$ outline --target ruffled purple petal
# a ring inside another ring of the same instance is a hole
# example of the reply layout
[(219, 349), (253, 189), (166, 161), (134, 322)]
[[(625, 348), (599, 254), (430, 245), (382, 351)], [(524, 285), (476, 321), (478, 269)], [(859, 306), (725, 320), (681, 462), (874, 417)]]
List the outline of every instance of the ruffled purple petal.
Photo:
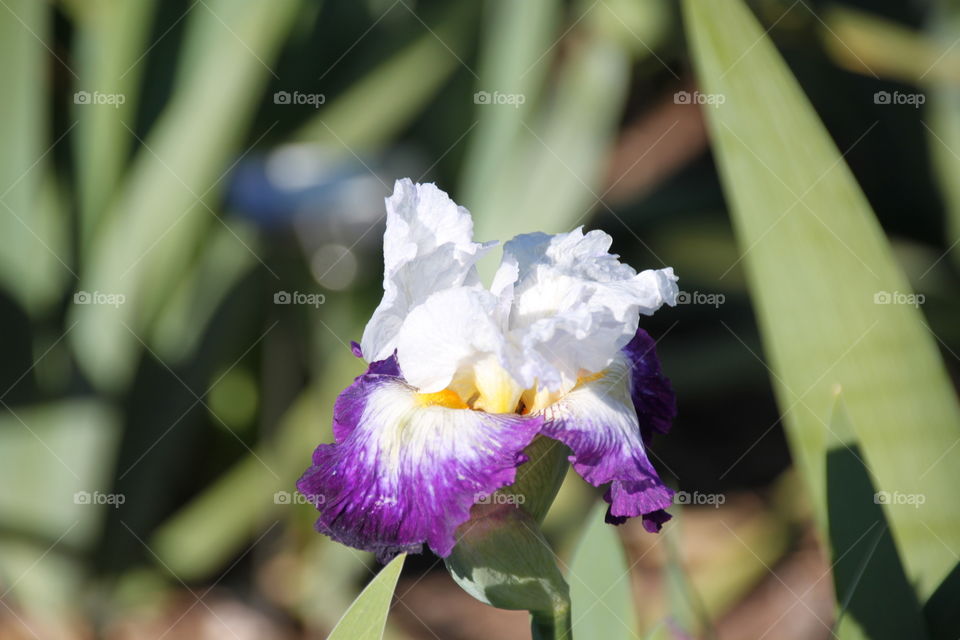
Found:
[(660, 363), (655, 350), (655, 343), (646, 331), (639, 328), (633, 339), (622, 350), (630, 364), (630, 392), (637, 415), (640, 428), (645, 443), (650, 444), (654, 431), (665, 434), (669, 431), (673, 420), (677, 415), (676, 399), (669, 379), (662, 373)]
[(630, 517), (643, 516), (646, 529), (655, 532), (670, 516), (663, 510), (672, 504), (673, 491), (665, 485), (648, 459), (630, 392), (631, 363), (621, 357), (600, 378), (581, 385), (542, 412), (546, 419), (541, 433), (565, 443), (574, 453), (569, 459), (576, 471), (593, 486), (611, 485), (604, 497), (610, 505), (606, 520), (617, 525)]
[(336, 443), (317, 447), (312, 465), (297, 483), (299, 491), (310, 498), (320, 513), (316, 526), (317, 530), (344, 544), (375, 553), (382, 562), (402, 552), (420, 552), (425, 542), (436, 555), (447, 557), (455, 544), (455, 529), (468, 519), (473, 502), (514, 481), (517, 466), (527, 460), (522, 451), (533, 439), (541, 427), (542, 417), (494, 414), (419, 404), (415, 391), (400, 378), (378, 372), (362, 375), (342, 393), (335, 406), (334, 429)]

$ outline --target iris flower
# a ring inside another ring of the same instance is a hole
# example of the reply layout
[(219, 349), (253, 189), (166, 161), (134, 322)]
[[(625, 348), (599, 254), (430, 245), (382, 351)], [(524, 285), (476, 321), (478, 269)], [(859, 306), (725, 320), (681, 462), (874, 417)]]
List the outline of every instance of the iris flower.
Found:
[(567, 445), (574, 469), (593, 486), (609, 485), (607, 521), (616, 524), (640, 515), (647, 530), (655, 533), (667, 519), (673, 492), (661, 482), (645, 451), (654, 432), (666, 432), (676, 411), (673, 391), (661, 371), (650, 335), (638, 327), (640, 314), (650, 315), (663, 304), (675, 305), (678, 291), (672, 268), (637, 272), (608, 251), (613, 240), (603, 231), (522, 234), (504, 244), (502, 261), (489, 289), (481, 284), (475, 263), (498, 243), (474, 243), (471, 215), (435, 186), (402, 179), (386, 202), (383, 296), (353, 352), (371, 364), (336, 400), (333, 422), (334, 444), (320, 444), (297, 487), (319, 511), (316, 529), (343, 544), (373, 552), (384, 562), (400, 552), (420, 552), (425, 542), (436, 555), (447, 557), (455, 545), (457, 528), (469, 519), (473, 503), (514, 482), (527, 459), (523, 451), (539, 435)]

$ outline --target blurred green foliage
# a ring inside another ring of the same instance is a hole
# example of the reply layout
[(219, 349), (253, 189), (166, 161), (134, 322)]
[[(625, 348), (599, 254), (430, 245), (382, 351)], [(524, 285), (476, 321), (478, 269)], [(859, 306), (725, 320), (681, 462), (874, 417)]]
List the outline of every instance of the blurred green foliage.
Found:
[[(610, 231), (624, 260), (638, 268), (675, 266), (683, 289), (717, 303), (681, 305), (646, 322), (678, 394), (681, 414), (673, 434), (655, 443), (656, 466), (678, 488), (711, 492), (762, 491), (768, 501), (763, 515), (737, 521), (709, 561), (691, 565), (690, 519), (672, 531), (661, 601), (644, 603), (635, 616), (643, 633), (709, 633), (798, 542), (808, 488), (822, 543), (838, 562), (851, 533), (826, 516), (853, 496), (830, 490), (832, 454), (876, 490), (926, 496), (926, 503), (839, 510), (864, 527), (882, 513), (896, 553), (878, 536), (879, 559), (899, 559), (932, 638), (954, 631), (960, 510), (952, 496), (960, 453), (955, 388), (960, 337), (958, 282), (960, 127), (957, 9), (945, 0), (927, 8), (886, 0), (872, 4), (773, 0), (711, 2), (654, 0), (546, 0), (309, 2), (304, 0), (5, 0), (0, 7), (0, 132), (5, 146), (0, 158), (0, 483), (0, 628), (103, 634), (142, 610), (174, 611), (177, 593), (203, 611), (209, 593), (233, 592), (250, 610), (269, 611), (291, 635), (328, 633), (372, 574), (372, 560), (312, 532), (313, 510), (293, 490), (315, 444), (329, 440), (333, 400), (362, 367), (349, 349), (379, 297), (382, 199), (396, 177), (436, 181), (473, 212), (481, 241), (586, 224)], [(575, 482), (566, 482), (543, 530), (569, 566), (575, 630), (611, 622), (597, 613), (624, 607), (630, 568), (591, 506), (596, 495)], [(840, 634), (871, 633), (855, 588), (874, 560), (856, 554), (836, 572)], [(872, 304), (879, 291), (923, 294), (923, 308)], [(416, 580), (440, 568), (432, 557), (409, 557), (402, 572)], [(921, 107), (877, 103), (876, 92), (925, 96)], [(325, 296), (317, 306), (275, 303), (284, 291)], [(697, 91), (726, 95), (722, 106), (683, 103)], [(807, 484), (777, 481), (794, 459)], [(523, 97), (512, 104), (485, 104), (479, 93)], [(399, 624), (387, 624), (387, 637), (417, 636)], [(378, 586), (397, 580), (397, 563)]]

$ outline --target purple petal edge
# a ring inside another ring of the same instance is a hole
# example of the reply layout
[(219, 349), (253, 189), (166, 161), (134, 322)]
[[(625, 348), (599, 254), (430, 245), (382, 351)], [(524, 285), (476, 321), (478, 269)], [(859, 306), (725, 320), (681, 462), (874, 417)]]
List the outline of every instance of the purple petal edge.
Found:
[[(605, 521), (619, 525), (630, 517), (643, 516), (644, 528), (655, 533), (670, 516), (664, 510), (672, 505), (674, 492), (663, 483), (648, 457), (636, 405), (639, 399), (646, 411), (647, 426), (657, 425), (658, 429), (670, 427), (668, 417), (675, 411), (664, 411), (652, 417), (649, 407), (672, 408), (673, 396), (652, 351), (652, 341), (647, 334), (638, 332), (621, 359), (615, 361), (603, 376), (576, 388), (543, 413), (547, 417), (542, 433), (567, 444), (574, 454), (569, 459), (577, 473), (594, 486), (610, 485), (603, 498), (610, 504)], [(648, 392), (641, 384), (645, 381), (652, 381), (656, 388)], [(655, 403), (646, 401), (651, 397), (655, 399)]]
[(655, 342), (645, 330), (639, 327), (634, 337), (622, 350), (630, 363), (631, 377), (630, 391), (637, 414), (641, 432), (645, 443), (650, 444), (654, 432), (665, 434), (669, 432), (673, 420), (677, 414), (676, 398), (669, 380), (662, 372), (660, 363), (655, 350)]

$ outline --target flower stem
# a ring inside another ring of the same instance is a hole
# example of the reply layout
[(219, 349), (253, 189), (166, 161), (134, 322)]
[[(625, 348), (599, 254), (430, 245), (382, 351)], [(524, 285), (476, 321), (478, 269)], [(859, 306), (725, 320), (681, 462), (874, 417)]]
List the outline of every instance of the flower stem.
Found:
[(532, 640), (573, 640), (571, 614), (569, 602), (559, 603), (550, 616), (539, 613), (532, 613)]

